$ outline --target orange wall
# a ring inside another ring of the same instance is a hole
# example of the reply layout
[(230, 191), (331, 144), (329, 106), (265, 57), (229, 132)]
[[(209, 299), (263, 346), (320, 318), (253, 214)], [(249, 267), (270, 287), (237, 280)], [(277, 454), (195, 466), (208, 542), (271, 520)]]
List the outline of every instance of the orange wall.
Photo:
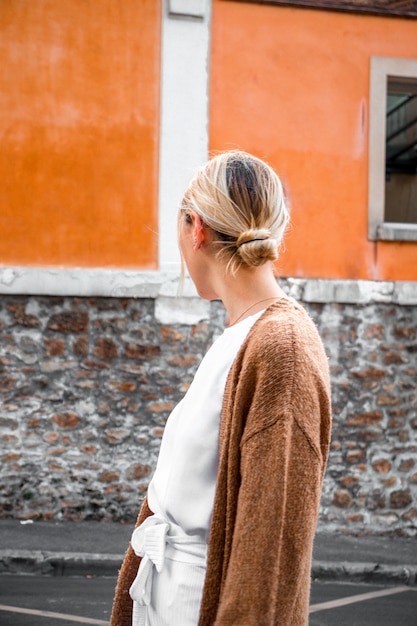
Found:
[(377, 279), (392, 280), (417, 280), (417, 243), (369, 242), (367, 236), (368, 124), (370, 55), (417, 58), (417, 21), (235, 2), (214, 0), (212, 32), (210, 123), (210, 149), (217, 150), (238, 147), (252, 152), (268, 160), (278, 171), (289, 190), (292, 209), (292, 226), (280, 264), (280, 273), (291, 276)]
[(8, 0), (0, 3), (0, 264), (95, 267), (157, 267), (157, 187), (158, 175), (160, 3), (153, 0)]

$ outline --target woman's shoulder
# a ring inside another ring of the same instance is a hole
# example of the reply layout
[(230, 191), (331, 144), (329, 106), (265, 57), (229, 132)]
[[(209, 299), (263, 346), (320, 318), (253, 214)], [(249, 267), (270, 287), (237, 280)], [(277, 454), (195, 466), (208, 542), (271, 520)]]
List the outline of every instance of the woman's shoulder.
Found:
[[(251, 414), (253, 419), (249, 420), (245, 437), (247, 439), (267, 426), (275, 423), (281, 411), (293, 415), (302, 430), (312, 442), (317, 439), (317, 425), (322, 407), (327, 411), (330, 404), (330, 383), (328, 361), (325, 351), (316, 327), (303, 306), (291, 299), (283, 299), (268, 308), (253, 326), (233, 366), (229, 384), (230, 398), (240, 394), (243, 399), (241, 406), (261, 406), (262, 410)], [(275, 407), (270, 413), (265, 407)]]
[(296, 371), (298, 376), (304, 371), (315, 372), (327, 379), (328, 375), (328, 359), (316, 325), (302, 305), (290, 298), (284, 298), (269, 307), (253, 326), (244, 343), (241, 350), (240, 368), (246, 366), (259, 372), (263, 370), (269, 371), (274, 370), (291, 377)]
[(290, 345), (294, 347), (300, 345), (321, 342), (318, 331), (313, 321), (303, 306), (292, 298), (285, 297), (268, 307), (260, 318), (255, 322), (247, 339), (248, 348), (260, 349), (262, 346), (266, 349), (276, 348), (280, 346)]

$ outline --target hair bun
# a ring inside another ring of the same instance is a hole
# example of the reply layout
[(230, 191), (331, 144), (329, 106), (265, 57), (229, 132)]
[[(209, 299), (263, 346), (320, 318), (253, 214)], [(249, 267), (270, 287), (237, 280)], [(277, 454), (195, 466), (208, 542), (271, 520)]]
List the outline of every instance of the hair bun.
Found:
[(246, 231), (240, 235), (237, 239), (236, 244), (237, 248), (245, 244), (260, 241), (264, 241), (270, 239), (271, 235), (270, 231), (266, 229), (252, 229), (247, 231)]
[(278, 244), (276, 240), (272, 238), (271, 233), (268, 229), (250, 229), (239, 236), (236, 242), (236, 253), (244, 264), (250, 267), (261, 265), (267, 261), (275, 261), (278, 256)]

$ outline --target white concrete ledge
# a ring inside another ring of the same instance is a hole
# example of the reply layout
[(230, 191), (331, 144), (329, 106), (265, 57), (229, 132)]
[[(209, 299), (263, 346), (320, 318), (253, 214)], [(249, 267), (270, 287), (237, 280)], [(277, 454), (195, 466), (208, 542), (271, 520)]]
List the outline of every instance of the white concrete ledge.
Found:
[(9, 267), (0, 269), (0, 292), (4, 294), (16, 294), (58, 296), (71, 296), (130, 297), (155, 298), (165, 282), (173, 280), (174, 276), (161, 272), (124, 270), (75, 268), (71, 269), (26, 267)]
[[(168, 300), (178, 299), (180, 280), (180, 271), (178, 267), (168, 271), (141, 271), (108, 269), (13, 267), (0, 267), (0, 294), (57, 296), (151, 298)], [(294, 278), (282, 278), (281, 283), (286, 292), (296, 299), (310, 303), (343, 303), (356, 304), (379, 303), (394, 303), (402, 305), (417, 305), (417, 281), (378, 281)], [(200, 301), (190, 280), (186, 277), (180, 301)], [(199, 305), (199, 310), (201, 315), (202, 310)]]
[(311, 279), (305, 279), (304, 286), (300, 299), (306, 302), (326, 303), (331, 302), (350, 304), (389, 303), (393, 303), (403, 305), (413, 305), (417, 304), (417, 282), (407, 281), (383, 281), (349, 280)]

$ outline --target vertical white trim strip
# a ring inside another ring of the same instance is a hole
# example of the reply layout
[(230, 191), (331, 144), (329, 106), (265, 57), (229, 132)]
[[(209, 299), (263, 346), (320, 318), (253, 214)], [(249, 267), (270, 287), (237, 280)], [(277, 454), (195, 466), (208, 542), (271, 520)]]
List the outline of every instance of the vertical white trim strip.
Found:
[(159, 269), (166, 272), (180, 266), (177, 242), (177, 208), (182, 195), (197, 167), (207, 159), (208, 151), (208, 96), (210, 35), (211, 15), (211, 0), (205, 0), (199, 3), (199, 17), (192, 13), (186, 14), (187, 4), (177, 2), (175, 9), (185, 11), (180, 15), (172, 10), (170, 0), (163, 0), (162, 38), (161, 105), (160, 141), (159, 204)]
[(368, 179), (368, 239), (377, 239), (378, 227), (384, 220), (385, 192), (385, 132), (387, 77), (385, 70), (385, 59), (380, 57), (372, 57), (370, 68), (370, 86), (369, 105), (370, 109), (369, 120), (369, 156)]

